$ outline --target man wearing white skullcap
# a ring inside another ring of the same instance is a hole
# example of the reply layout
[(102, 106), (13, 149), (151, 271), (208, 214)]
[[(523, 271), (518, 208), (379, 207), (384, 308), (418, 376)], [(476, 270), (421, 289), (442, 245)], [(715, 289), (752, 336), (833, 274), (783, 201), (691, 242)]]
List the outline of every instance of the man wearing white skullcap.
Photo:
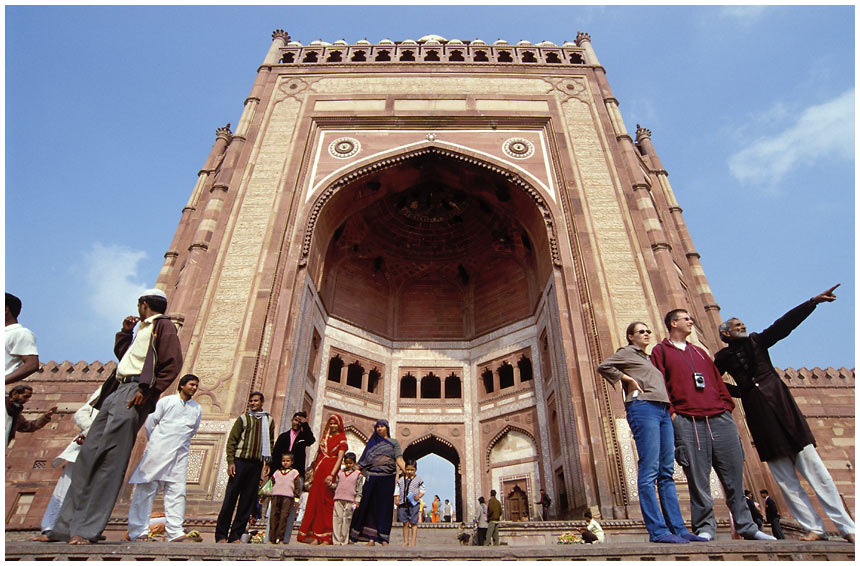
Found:
[[(114, 351), (119, 361), (116, 370), (105, 382), (94, 406), (100, 410), (90, 429), (74, 467), (70, 486), (58, 518), (47, 538), (51, 540), (67, 541), (71, 544), (88, 544), (98, 540), (107, 523), (119, 493), (137, 434), (148, 414), (152, 413), (160, 395), (178, 376), (183, 360), (175, 325), (164, 315), (167, 305), (166, 293), (158, 289), (148, 289), (138, 299), (138, 316), (128, 316), (123, 321), (121, 331), (116, 334)], [(137, 334), (131, 333), (139, 321)]]

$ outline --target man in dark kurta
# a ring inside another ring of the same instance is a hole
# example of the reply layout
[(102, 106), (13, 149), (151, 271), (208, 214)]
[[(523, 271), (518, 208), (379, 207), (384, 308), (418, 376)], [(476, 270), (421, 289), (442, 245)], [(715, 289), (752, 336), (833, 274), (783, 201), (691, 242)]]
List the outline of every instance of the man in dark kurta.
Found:
[(785, 383), (778, 376), (769, 357), (768, 349), (789, 334), (812, 313), (818, 303), (835, 301), (834, 287), (794, 308), (760, 333), (747, 334), (745, 325), (736, 318), (727, 319), (720, 327), (721, 339), (729, 345), (715, 354), (715, 363), (720, 372), (729, 373), (738, 385), (726, 384), (731, 395), (742, 399), (748, 426), (761, 460), (767, 462), (773, 476), (783, 493), (788, 507), (801, 525), (808, 531), (802, 540), (817, 540), (826, 539), (824, 524), (800, 484), (797, 471), (805, 477), (815, 492), (823, 508), (836, 526), (841, 536), (853, 543), (855, 530), (854, 522), (845, 510), (835, 484), (815, 449), (815, 440), (804, 417)]

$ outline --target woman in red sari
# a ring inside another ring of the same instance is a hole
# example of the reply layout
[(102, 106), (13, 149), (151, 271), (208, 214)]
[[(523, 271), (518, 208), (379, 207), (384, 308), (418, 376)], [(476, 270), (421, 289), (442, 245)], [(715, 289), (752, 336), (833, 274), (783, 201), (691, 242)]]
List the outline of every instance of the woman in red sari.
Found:
[(328, 420), (323, 430), (322, 437), (318, 445), (318, 452), (313, 464), (313, 477), (305, 511), (297, 537), (299, 543), (332, 545), (332, 534), (335, 480), (340, 469), (342, 458), (348, 448), (342, 418), (334, 413)]

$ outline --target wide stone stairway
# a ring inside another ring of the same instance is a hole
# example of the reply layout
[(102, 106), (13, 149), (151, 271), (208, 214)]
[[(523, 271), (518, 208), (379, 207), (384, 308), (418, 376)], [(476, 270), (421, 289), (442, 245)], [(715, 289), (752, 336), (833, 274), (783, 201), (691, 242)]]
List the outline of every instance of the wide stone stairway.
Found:
[(63, 543), (39, 543), (27, 541), (36, 532), (12, 531), (6, 533), (5, 560), (177, 560), (181, 561), (288, 560), (529, 560), (727, 561), (732, 560), (755, 561), (812, 561), (855, 560), (855, 546), (835, 537), (828, 541), (804, 542), (795, 538), (781, 541), (748, 541), (732, 539), (728, 532), (719, 532), (716, 541), (678, 545), (664, 545), (648, 543), (643, 531), (639, 533), (638, 525), (619, 526), (608, 521), (607, 540), (604, 544), (556, 544), (558, 533), (582, 528), (582, 521), (503, 525), (500, 547), (462, 546), (457, 542), (457, 525), (420, 525), (417, 547), (403, 547), (401, 525), (394, 525), (391, 545), (370, 547), (363, 544), (343, 546), (311, 546), (292, 542), (288, 545), (252, 544), (215, 544), (206, 526), (200, 529), (204, 539), (203, 543), (122, 542), (122, 530), (106, 531), (106, 542), (85, 546), (74, 546)]

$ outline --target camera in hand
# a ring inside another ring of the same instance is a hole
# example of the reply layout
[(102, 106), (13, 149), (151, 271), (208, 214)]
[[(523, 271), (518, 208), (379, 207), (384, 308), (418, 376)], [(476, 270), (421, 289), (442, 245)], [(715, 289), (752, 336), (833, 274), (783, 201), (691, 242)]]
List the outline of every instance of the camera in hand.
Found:
[(705, 379), (703, 374), (699, 372), (694, 372), (693, 375), (695, 386), (697, 390), (705, 390)]

